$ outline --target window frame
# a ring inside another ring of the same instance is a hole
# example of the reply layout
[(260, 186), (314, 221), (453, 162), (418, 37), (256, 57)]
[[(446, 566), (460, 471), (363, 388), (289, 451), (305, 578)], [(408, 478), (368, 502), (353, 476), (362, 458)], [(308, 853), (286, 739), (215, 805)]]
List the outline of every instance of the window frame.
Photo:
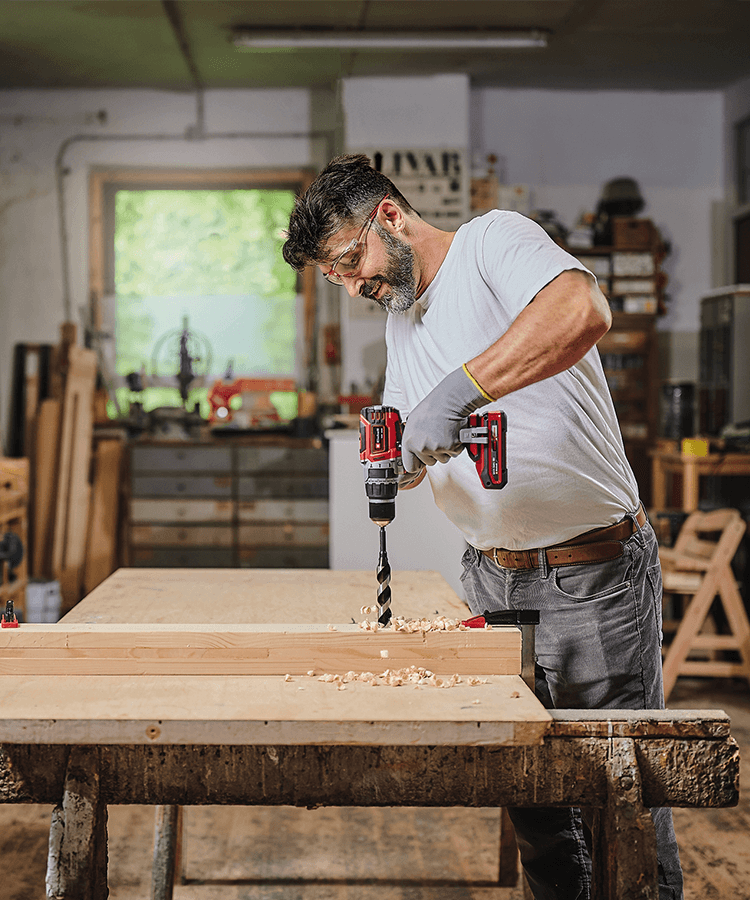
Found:
[[(109, 167), (94, 167), (89, 172), (88, 193), (89, 248), (88, 261), (89, 323), (94, 334), (101, 335), (104, 330), (103, 298), (114, 293), (114, 201), (117, 190), (209, 190), (272, 189), (302, 191), (314, 180), (314, 172), (304, 169), (188, 169)], [(303, 297), (303, 315), (301, 339), (303, 357), (300, 361), (302, 379), (315, 381), (315, 374), (311, 370), (317, 359), (315, 348), (316, 322), (316, 282), (314, 270), (309, 266), (298, 278), (298, 291)], [(301, 390), (308, 385), (300, 384)]]

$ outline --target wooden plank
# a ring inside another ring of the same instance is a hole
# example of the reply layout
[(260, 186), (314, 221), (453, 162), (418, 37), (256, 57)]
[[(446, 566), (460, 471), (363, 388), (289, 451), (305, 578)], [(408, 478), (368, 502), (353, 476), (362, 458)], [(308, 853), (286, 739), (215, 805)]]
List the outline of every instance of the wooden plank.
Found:
[[(336, 571), (325, 569), (172, 569), (120, 568), (66, 615), (65, 623), (171, 623), (187, 621), (197, 622), (261, 624), (270, 620), (278, 624), (311, 623), (326, 624), (362, 621), (361, 607), (377, 600), (377, 583), (374, 571)], [(438, 573), (430, 571), (398, 571), (392, 573), (393, 613), (411, 618), (443, 616), (466, 618), (470, 615), (468, 607)]]
[(52, 578), (52, 545), (55, 517), (54, 513), (57, 488), (57, 460), (59, 448), (59, 436), (61, 409), (61, 402), (57, 399), (44, 399), (40, 405), (36, 421), (34, 457), (33, 508), (33, 562), (32, 573), (35, 578)]
[(339, 630), (318, 630), (321, 626), (223, 625), (126, 625), (26, 624), (22, 628), (0, 631), (0, 674), (59, 675), (237, 674), (264, 675), (345, 674), (349, 672), (379, 672), (415, 666), (426, 668), (437, 675), (520, 675), (521, 634), (515, 627), (403, 633), (389, 628), (371, 632), (352, 625), (330, 626)]
[(68, 349), (68, 360), (63, 401), (52, 561), (53, 575), (59, 577), (70, 573), (67, 579), (61, 578), (61, 589), (65, 579), (70, 586), (63, 599), (64, 605), (71, 605), (81, 598), (77, 596), (84, 562), (89, 506), (89, 468), (91, 452), (93, 417), (93, 396), (97, 364), (96, 352), (71, 345)]
[(86, 547), (83, 582), (84, 590), (87, 594), (112, 573), (116, 564), (117, 542), (119, 515), (120, 472), (124, 454), (124, 442), (118, 438), (98, 441), (95, 448), (93, 486)]
[(465, 680), (449, 689), (432, 686), (375, 687), (360, 682), (348, 684), (342, 689), (313, 677), (297, 676), (286, 682), (283, 676), (144, 676), (136, 685), (129, 676), (8, 676), (2, 680), (3, 702), (0, 717), (0, 744), (213, 745), (280, 745), (479, 746), (530, 745), (542, 741), (551, 717), (518, 676), (489, 676), (487, 683), (472, 686)]

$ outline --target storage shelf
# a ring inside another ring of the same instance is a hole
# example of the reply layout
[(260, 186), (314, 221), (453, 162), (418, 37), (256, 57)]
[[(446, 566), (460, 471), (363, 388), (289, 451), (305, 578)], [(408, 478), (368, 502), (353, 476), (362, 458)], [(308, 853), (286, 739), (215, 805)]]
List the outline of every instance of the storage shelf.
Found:
[(128, 548), (130, 566), (203, 567), (324, 568), (328, 566), (328, 451), (321, 440), (282, 437), (270, 441), (265, 436), (256, 442), (247, 437), (242, 443), (228, 443), (226, 438), (212, 443), (137, 442), (130, 449)]

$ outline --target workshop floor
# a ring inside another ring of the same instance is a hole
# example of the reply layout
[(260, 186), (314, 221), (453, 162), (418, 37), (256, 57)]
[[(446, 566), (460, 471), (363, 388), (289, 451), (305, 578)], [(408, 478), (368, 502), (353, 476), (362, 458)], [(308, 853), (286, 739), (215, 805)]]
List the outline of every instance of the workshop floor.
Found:
[[(462, 882), (491, 882), (497, 871), (498, 812), (491, 810), (258, 809), (258, 808), (188, 808), (185, 847), (187, 883), (175, 886), (174, 900), (501, 900), (523, 900), (523, 889), (469, 886)], [(737, 809), (673, 811), (685, 876), (685, 900), (750, 900), (750, 797), (743, 792)], [(50, 808), (39, 806), (0, 806), (0, 857), (3, 861), (1, 900), (43, 900)], [(110, 860), (110, 900), (145, 900), (149, 897), (154, 815), (151, 807), (123, 806), (109, 808)], [(724, 709), (732, 718), (732, 732), (743, 752), (743, 760), (750, 759), (750, 693), (745, 683), (681, 679), (669, 702), (671, 707)]]

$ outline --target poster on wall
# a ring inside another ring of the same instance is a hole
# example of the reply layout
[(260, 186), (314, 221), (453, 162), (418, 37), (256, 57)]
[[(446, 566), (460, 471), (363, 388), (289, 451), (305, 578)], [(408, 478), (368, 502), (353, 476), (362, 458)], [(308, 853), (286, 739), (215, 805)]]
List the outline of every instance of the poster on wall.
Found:
[(464, 151), (460, 149), (442, 148), (377, 149), (373, 148), (363, 150), (371, 159), (375, 168), (392, 180), (410, 203), (428, 223), (448, 231), (454, 230), (469, 219), (469, 188)]

